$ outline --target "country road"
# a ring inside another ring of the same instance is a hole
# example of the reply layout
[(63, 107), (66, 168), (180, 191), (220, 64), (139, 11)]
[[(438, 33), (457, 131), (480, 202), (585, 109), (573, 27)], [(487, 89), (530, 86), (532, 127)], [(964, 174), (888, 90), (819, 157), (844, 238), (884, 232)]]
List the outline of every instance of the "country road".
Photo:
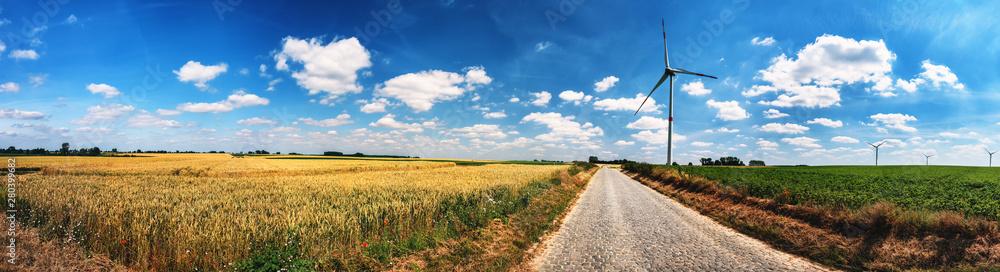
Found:
[(562, 226), (543, 246), (543, 251), (534, 259), (533, 267), (541, 271), (816, 271), (831, 271), (826, 268), (797, 257), (773, 249), (761, 242), (729, 229), (659, 193), (654, 191), (616, 170), (604, 168), (597, 172), (575, 206), (567, 216)]

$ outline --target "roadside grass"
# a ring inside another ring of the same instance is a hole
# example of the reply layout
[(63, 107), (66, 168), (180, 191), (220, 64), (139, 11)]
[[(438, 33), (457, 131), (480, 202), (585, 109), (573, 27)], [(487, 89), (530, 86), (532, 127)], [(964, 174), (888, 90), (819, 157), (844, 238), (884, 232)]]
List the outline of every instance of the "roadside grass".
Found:
[(971, 271), (1000, 271), (1000, 228), (997, 223), (978, 216), (963, 215), (952, 211), (911, 211), (889, 202), (881, 201), (854, 208), (799, 199), (794, 192), (784, 192), (768, 197), (749, 196), (752, 188), (723, 185), (716, 181), (680, 172), (673, 168), (637, 164), (623, 166), (625, 172), (645, 185), (665, 194), (729, 227), (765, 242), (781, 250), (806, 257), (821, 264), (851, 271), (874, 270), (883, 271), (920, 270)]

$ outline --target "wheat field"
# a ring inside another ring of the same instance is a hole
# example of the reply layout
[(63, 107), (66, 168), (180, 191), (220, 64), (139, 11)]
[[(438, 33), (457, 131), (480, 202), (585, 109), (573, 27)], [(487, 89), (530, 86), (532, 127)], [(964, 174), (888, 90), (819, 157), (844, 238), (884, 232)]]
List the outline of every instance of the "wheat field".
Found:
[(242, 260), (250, 259), (261, 248), (274, 243), (297, 243), (303, 259), (322, 261), (360, 252), (369, 244), (399, 243), (412, 237), (430, 237), (451, 231), (459, 231), (488, 223), (525, 197), (523, 189), (533, 183), (550, 179), (570, 167), (566, 165), (492, 165), (460, 167), (451, 162), (413, 161), (268, 159), (261, 157), (234, 158), (227, 154), (162, 154), (149, 157), (17, 157), (19, 167), (41, 169), (35, 173), (24, 175), (19, 183), (18, 208), (31, 210), (23, 223), (40, 229), (42, 235), (77, 244), (94, 254), (106, 254), (114, 260), (142, 270), (223, 270)]

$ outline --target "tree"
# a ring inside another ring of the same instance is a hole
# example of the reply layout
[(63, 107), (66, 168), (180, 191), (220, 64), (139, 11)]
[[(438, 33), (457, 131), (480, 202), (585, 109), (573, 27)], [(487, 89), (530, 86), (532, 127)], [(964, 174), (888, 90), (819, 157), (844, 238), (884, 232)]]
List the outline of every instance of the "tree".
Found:
[(765, 161), (759, 160), (752, 160), (750, 161), (749, 162), (749, 166), (766, 166), (764, 162)]
[(590, 156), (589, 158), (589, 162), (592, 163), (597, 163), (599, 160), (597, 156)]
[(68, 143), (63, 143), (61, 148), (60, 151), (61, 155), (68, 155), (69, 150), (70, 146), (70, 144)]
[(117, 148), (113, 148), (111, 151), (111, 152), (115, 153), (119, 153), (118, 152)]
[(693, 164), (694, 163), (690, 162), (689, 161), (688, 166), (693, 166)]
[(89, 150), (89, 155), (92, 156), (99, 156), (101, 153), (101, 151), (99, 147), (95, 147)]
[(701, 158), (700, 161), (703, 166), (708, 165), (714, 165), (713, 160), (710, 158)]
[(680, 165), (676, 162), (673, 162), (672, 165), (674, 166), (678, 166)]

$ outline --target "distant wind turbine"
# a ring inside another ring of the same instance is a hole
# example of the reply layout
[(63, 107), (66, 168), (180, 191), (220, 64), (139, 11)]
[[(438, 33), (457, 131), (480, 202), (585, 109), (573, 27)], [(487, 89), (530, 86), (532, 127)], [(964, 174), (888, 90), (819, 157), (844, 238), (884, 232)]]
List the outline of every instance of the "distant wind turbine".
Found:
[(873, 144), (869, 142), (865, 142), (875, 148), (876, 152), (876, 157), (875, 164), (877, 167), (878, 163), (878, 153), (879, 147), (885, 143), (886, 142), (884, 139), (883, 141), (877, 144)]
[(644, 100), (633, 116), (635, 116), (654, 91), (668, 78), (670, 79), (669, 84), (669, 89), (670, 89), (668, 110), (669, 114), (668, 125), (668, 159), (667, 163), (668, 165), (672, 163), (672, 133), (673, 125), (672, 127), (673, 117), (672, 104), (674, 76), (678, 73), (693, 75), (717, 79), (717, 77), (692, 72), (677, 68), (670, 68), (669, 63), (665, 33), (665, 24), (662, 18), (661, 20), (661, 26), (663, 31), (663, 35), (665, 54), (665, 58), (664, 58), (666, 67), (664, 73), (661, 77), (658, 82)]
[[(992, 165), (992, 155), (995, 153), (997, 153), (997, 151), (990, 152), (989, 150), (984, 148), (984, 151), (985, 149), (987, 153), (988, 152), (990, 157), (989, 166), (990, 168)], [(998, 151), (1000, 151), (999, 149)]]
[(925, 157), (926, 160), (925, 165), (929, 165), (929, 158), (935, 155), (933, 154), (928, 155), (923, 153), (922, 153)]

